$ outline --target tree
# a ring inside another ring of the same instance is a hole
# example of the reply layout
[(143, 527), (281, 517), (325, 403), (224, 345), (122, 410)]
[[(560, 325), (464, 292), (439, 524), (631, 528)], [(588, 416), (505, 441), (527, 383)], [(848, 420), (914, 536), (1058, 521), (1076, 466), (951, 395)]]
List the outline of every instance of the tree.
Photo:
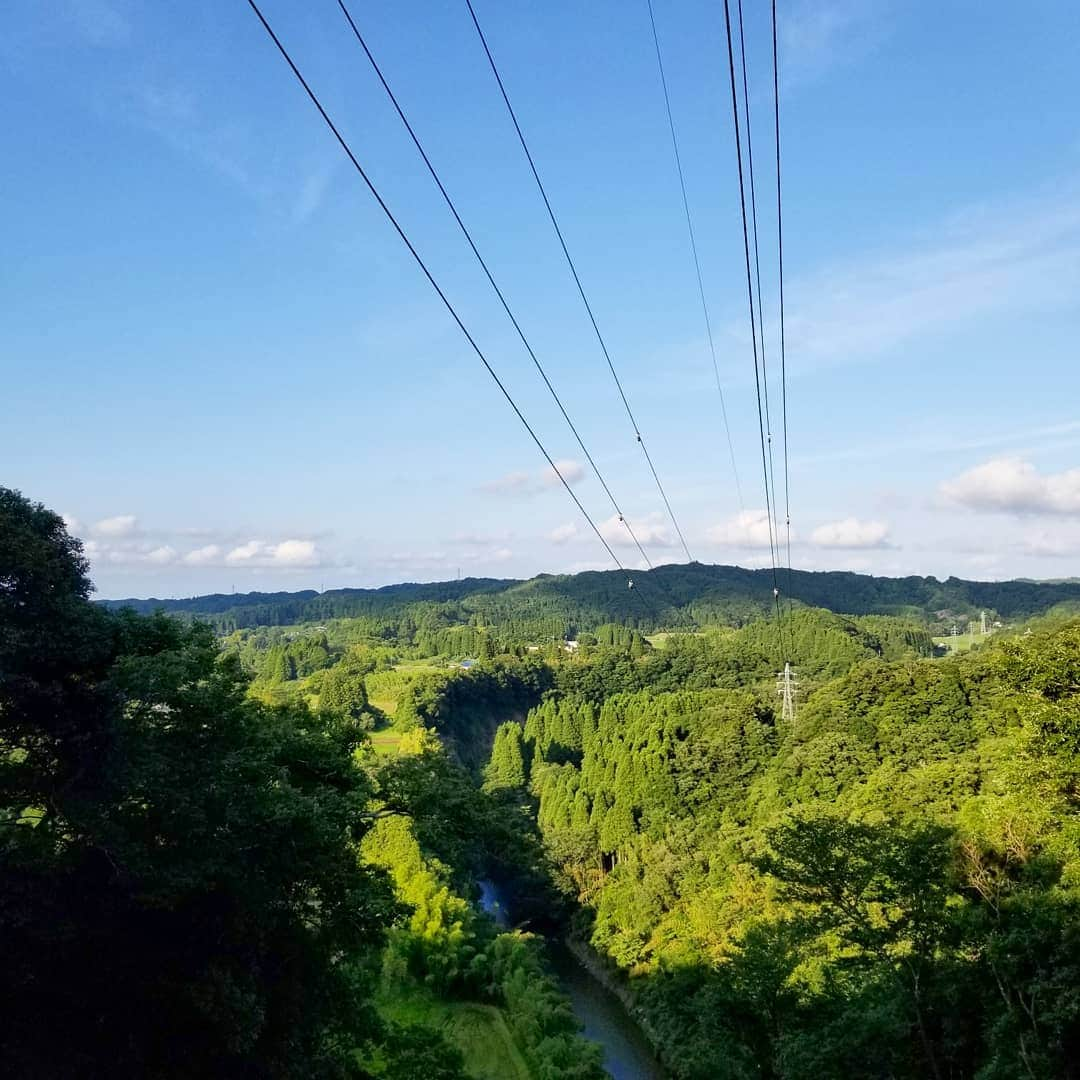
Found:
[(354, 1048), (379, 1033), (363, 989), (394, 908), (384, 876), (358, 864), (353, 849), (362, 835), (369, 784), (351, 758), (356, 734), (345, 724), (315, 725), (308, 713), (269, 709), (246, 697), (246, 681), (235, 656), (221, 659), (209, 627), (181, 624), (163, 616), (107, 615), (90, 605), (85, 561), (57, 517), (11, 491), (0, 491), (0, 945), (5, 960), (0, 969), (0, 1051), (8, 1077), (344, 1076)]
[(784, 898), (808, 906), (807, 927), (837, 934), (845, 945), (885, 970), (910, 1007), (928, 1070), (935, 1078), (943, 1075), (928, 1019), (926, 984), (948, 921), (946, 902), (949, 892), (951, 831), (933, 825), (906, 831), (887, 825), (865, 825), (823, 815), (808, 819), (795, 818), (769, 833), (771, 851), (759, 861), (762, 869), (782, 882)]
[(525, 751), (521, 725), (515, 722), (506, 722), (497, 729), (489, 763), (485, 770), (484, 790), (515, 789), (524, 788), (526, 779)]
[(319, 694), (319, 708), (321, 712), (332, 712), (356, 722), (362, 722), (365, 727), (373, 727), (374, 719), (370, 713), (364, 673), (352, 669), (347, 661), (343, 661), (329, 669), (323, 674)]

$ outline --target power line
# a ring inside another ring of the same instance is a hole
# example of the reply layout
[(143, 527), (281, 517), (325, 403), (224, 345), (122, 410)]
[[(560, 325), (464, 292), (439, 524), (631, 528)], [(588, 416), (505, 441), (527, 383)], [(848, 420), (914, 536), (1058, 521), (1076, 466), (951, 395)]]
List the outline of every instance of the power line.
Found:
[(739, 118), (729, 0), (724, 0), (726, 32), (729, 61), (730, 84), (737, 158), (742, 227), (754, 366), (758, 419), (771, 557), (773, 589), (782, 662), (786, 658), (780, 608), (772, 512), (771, 507), (763, 409), (758, 355), (753, 283), (751, 272), (750, 248), (742, 154), (742, 145)]
[(514, 127), (553, 226), (563, 252), (633, 429), (636, 440), (640, 446), (683, 549), (689, 561), (693, 559), (637, 423), (573, 261), (547, 194), (530, 151), (472, 4), (471, 0), (466, 0), (466, 4)]
[(420, 155), (443, 198), (542, 379), (614, 509), (619, 521), (623, 525), (648, 567), (653, 565), (620, 507), (543, 367), (476, 244), (424, 148), (346, 5), (343, 0), (337, 0), (338, 5)]
[(691, 251), (695, 269), (711, 358), (719, 397), (723, 422), (740, 509), (744, 507), (741, 485), (736, 461), (718, 364), (696, 241), (672, 110), (652, 0), (647, 0), (650, 22), (678, 177), (680, 186)]
[(624, 567), (575, 493), (520, 409), (410, 240), (312, 89), (266, 19), (254, 0), (248, 0), (249, 5), (361, 178), (466, 339), (508, 403), (618, 568), (626, 572)]
[(779, 295), (780, 346), (781, 356), (782, 416), (783, 442), (785, 515), (787, 556), (789, 621), (791, 616), (792, 592), (791, 526), (788, 445), (788, 426), (786, 380), (786, 352), (784, 306), (784, 277), (781, 184), (780, 127), (776, 0), (771, 1), (775, 137)]
[(741, 80), (743, 87), (743, 104), (746, 135), (748, 174), (749, 178), (754, 270), (756, 282), (758, 329), (760, 340), (760, 349), (768, 459), (768, 481), (772, 496), (774, 533), (776, 537), (776, 558), (779, 563), (779, 533), (776, 512), (775, 485), (775, 474), (765, 338), (765, 320), (762, 297), (756, 198), (755, 172), (752, 145), (751, 118), (749, 100), (747, 60), (744, 33), (742, 0), (738, 0), (737, 5), (740, 49)]

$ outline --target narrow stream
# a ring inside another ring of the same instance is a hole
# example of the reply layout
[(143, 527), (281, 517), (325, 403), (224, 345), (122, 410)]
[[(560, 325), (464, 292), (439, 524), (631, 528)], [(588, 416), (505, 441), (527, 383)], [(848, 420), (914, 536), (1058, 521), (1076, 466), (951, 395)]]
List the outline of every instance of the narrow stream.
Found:
[[(584, 968), (561, 942), (548, 939), (548, 947), (555, 973), (577, 1016), (583, 1025), (585, 1036), (601, 1045), (604, 1052), (604, 1067), (614, 1080), (663, 1080), (664, 1073), (657, 1063), (643, 1034), (625, 1010), (621, 1002)], [(481, 892), (480, 906), (504, 929), (511, 925), (510, 914), (500, 890), (491, 881), (481, 881), (479, 885)]]

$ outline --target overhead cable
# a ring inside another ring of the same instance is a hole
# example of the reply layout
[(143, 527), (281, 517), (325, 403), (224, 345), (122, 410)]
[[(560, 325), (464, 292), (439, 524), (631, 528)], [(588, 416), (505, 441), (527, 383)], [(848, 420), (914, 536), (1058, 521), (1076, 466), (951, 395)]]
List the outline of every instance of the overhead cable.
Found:
[(316, 109), (417, 264), (477, 356), (551, 468), (586, 520), (617, 567), (625, 571), (621, 562), (587, 511), (483, 352), (370, 178), (254, 0), (248, 0), (249, 5)]
[(625, 529), (647, 566), (651, 568), (653, 564), (615, 498), (608, 484), (587, 447), (544, 368), (521, 327), (504, 294), (494, 277), (442, 181), (344, 1), (337, 0), (338, 5), (399, 117), (407, 131), (444, 200), (537, 370), (608, 498), (620, 523)]
[(776, 199), (778, 250), (779, 306), (782, 401), (782, 429), (783, 443), (785, 518), (787, 556), (789, 623), (791, 614), (792, 590), (791, 526), (788, 439), (788, 413), (787, 408), (785, 310), (783, 242), (783, 223), (781, 189), (780, 123), (776, 0), (771, 1), (775, 137)]
[(747, 171), (749, 180), (754, 274), (756, 283), (757, 315), (764, 403), (766, 442), (768, 454), (768, 477), (773, 509), (773, 528), (776, 539), (776, 559), (780, 563), (778, 522), (777, 518), (773, 440), (770, 410), (765, 318), (762, 294), (754, 160), (753, 156), (750, 102), (748, 86), (748, 66), (745, 43), (742, 0), (737, 0), (740, 59), (747, 156)]
[(690, 551), (633, 413), (593, 311), (546, 191), (487, 41), (479, 22), (471, 0), (465, 0), (474, 25), (536, 183), (573, 278), (633, 429), (636, 441), (640, 446), (673, 526), (688, 560), (694, 561)]
[(786, 661), (786, 647), (784, 642), (777, 571), (776, 551), (770, 493), (765, 430), (758, 351), (753, 281), (751, 272), (750, 247), (742, 153), (742, 144), (735, 76), (735, 66), (730, 11), (730, 0), (724, 0), (726, 33), (729, 61), (730, 84), (737, 158), (744, 253), (756, 390), (758, 421), (769, 537), (774, 601), (776, 610), (781, 662)]
[(687, 193), (678, 140), (670, 100), (669, 92), (652, 0), (647, 0), (651, 29), (665, 105), (676, 168), (678, 176), (690, 245), (697, 281), (717, 390), (719, 394), (721, 413), (739, 505), (744, 508), (742, 492), (719, 369), (694, 228)]

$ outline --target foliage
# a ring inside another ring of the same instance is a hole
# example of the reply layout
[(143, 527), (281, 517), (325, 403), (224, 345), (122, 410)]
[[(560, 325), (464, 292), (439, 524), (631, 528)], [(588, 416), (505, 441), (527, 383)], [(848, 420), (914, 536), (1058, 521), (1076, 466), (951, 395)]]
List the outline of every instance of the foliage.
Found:
[(353, 762), (355, 727), (334, 722), (316, 725), (308, 713), (267, 709), (246, 696), (246, 680), (235, 658), (221, 658), (210, 629), (157, 616), (113, 615), (91, 605), (79, 543), (68, 537), (59, 518), (13, 492), (0, 491), (0, 910), (4, 1023), (0, 1040), (6, 1076), (344, 1076), (352, 1070), (351, 1048), (380, 1035), (364, 989), (395, 908), (381, 875), (357, 864), (351, 849), (362, 834), (370, 784)]
[[(575, 575), (542, 575), (524, 582), (484, 579), (314, 592), (206, 596), (183, 600), (111, 600), (111, 607), (130, 606), (147, 614), (157, 608), (210, 621), (222, 634), (245, 628), (301, 624), (332, 626), (335, 620), (347, 619), (362, 627), (366, 642), (412, 646), (423, 636), (430, 655), (479, 656), (482, 634), (493, 634), (501, 646), (536, 644), (597, 633), (605, 626), (642, 631), (742, 625), (766, 615), (772, 603), (770, 571), (694, 564), (663, 566), (634, 575), (635, 588), (628, 591), (624, 572), (588, 572)], [(846, 572), (793, 571), (790, 580), (791, 597), (797, 604), (855, 615), (889, 615), (926, 622), (976, 619), (983, 610), (1009, 620), (1025, 619), (1061, 604), (1080, 602), (1080, 582), (982, 582), (918, 577), (882, 578)]]
[[(493, 1002), (504, 1010), (509, 1028), (535, 1076), (551, 1080), (603, 1080), (599, 1049), (580, 1038), (580, 1025), (553, 979), (545, 972), (534, 936), (520, 933), (497, 933), (489, 921), (478, 917), (474, 908), (453, 890), (449, 868), (435, 857), (422, 851), (413, 819), (403, 814), (380, 818), (361, 844), (364, 859), (389, 870), (400, 898), (413, 910), (408, 925), (393, 932), (384, 966), (387, 980), (415, 979), (436, 995)], [(400, 777), (395, 777), (385, 788), (398, 791), (400, 803), (419, 792), (413, 787), (401, 798)], [(436, 776), (448, 774), (435, 763), (441, 755), (434, 753), (428, 763)], [(431, 814), (421, 804), (416, 807), (421, 822)]]
[[(639, 663), (600, 653), (586, 666), (560, 669), (555, 690), (520, 725), (529, 785), (538, 802), (537, 819), (561, 885), (583, 908), (582, 928), (597, 951), (621, 968), (668, 1066), (679, 1078), (847, 1076), (1051, 1077), (1065, 1075), (1080, 1050), (1080, 997), (1074, 992), (1080, 953), (1080, 628), (1074, 624), (945, 660), (927, 659), (924, 635), (894, 622), (802, 613), (802, 632), (815, 676), (794, 727), (778, 721), (765, 671), (769, 638), (753, 625), (721, 635), (675, 636)], [(501, 730), (502, 754), (515, 737)]]

